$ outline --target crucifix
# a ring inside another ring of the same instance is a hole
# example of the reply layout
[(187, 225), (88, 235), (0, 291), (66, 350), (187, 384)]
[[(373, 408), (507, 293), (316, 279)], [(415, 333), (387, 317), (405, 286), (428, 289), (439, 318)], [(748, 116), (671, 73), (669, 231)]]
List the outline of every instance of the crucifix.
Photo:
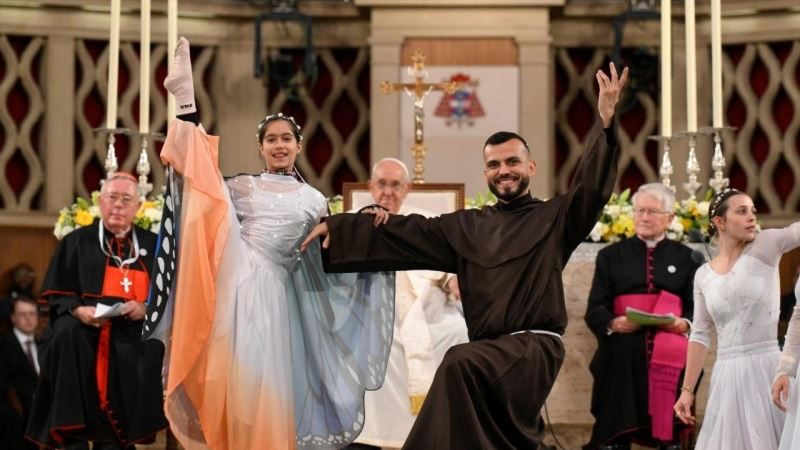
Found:
[(427, 73), (424, 68), (425, 56), (420, 49), (417, 49), (412, 57), (413, 65), (408, 67), (408, 74), (414, 78), (414, 83), (392, 83), (388, 81), (383, 81), (380, 86), (383, 93), (388, 94), (399, 91), (403, 91), (413, 99), (414, 105), (414, 142), (411, 149), (415, 162), (413, 183), (417, 184), (425, 182), (422, 175), (424, 171), (423, 161), (426, 153), (426, 149), (423, 140), (424, 100), (431, 91), (444, 91), (451, 94), (459, 87), (460, 83), (456, 82), (426, 83)]
[(123, 287), (125, 293), (129, 293), (131, 287), (133, 283), (131, 282), (127, 276), (127, 274), (123, 275), (123, 279), (120, 283)]

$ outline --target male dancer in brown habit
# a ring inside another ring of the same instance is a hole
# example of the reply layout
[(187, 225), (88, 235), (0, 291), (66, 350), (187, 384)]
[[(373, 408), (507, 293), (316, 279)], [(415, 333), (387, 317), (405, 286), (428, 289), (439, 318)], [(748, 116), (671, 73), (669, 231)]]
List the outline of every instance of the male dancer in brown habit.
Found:
[(540, 413), (565, 356), (561, 338), (567, 323), (561, 273), (573, 251), (591, 230), (614, 187), (617, 171), (617, 144), (613, 124), (614, 110), (628, 75), (627, 67), (620, 76), (612, 63), (609, 76), (599, 70), (595, 75), (599, 86), (598, 110), (601, 124), (591, 130), (586, 149), (567, 192), (545, 201), (530, 197), (528, 186), (536, 168), (525, 140), (515, 133), (499, 132), (489, 137), (484, 148), (484, 170), (489, 188), (500, 199), (497, 205), (479, 210), (464, 210), (430, 219), (417, 215), (390, 215), (378, 208), (367, 209), (374, 217), (363, 214), (344, 214), (332, 216), (312, 230), (304, 244), (324, 235), (324, 262), (328, 271), (346, 272), (362, 270), (434, 270), (457, 273), (470, 342), (452, 347), (446, 354), (404, 448), (425, 450), (442, 449), (537, 449), (542, 442), (544, 426)]

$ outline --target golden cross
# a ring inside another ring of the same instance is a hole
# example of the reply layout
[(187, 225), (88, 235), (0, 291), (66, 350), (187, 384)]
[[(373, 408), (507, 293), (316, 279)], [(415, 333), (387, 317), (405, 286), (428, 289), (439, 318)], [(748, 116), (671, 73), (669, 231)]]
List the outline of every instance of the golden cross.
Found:
[(431, 91), (444, 91), (451, 94), (460, 86), (459, 82), (425, 83), (427, 76), (424, 66), (425, 56), (421, 50), (417, 49), (412, 57), (413, 65), (408, 68), (409, 75), (415, 78), (413, 83), (392, 83), (384, 80), (380, 86), (383, 93), (388, 94), (400, 91), (406, 92), (414, 101), (414, 143), (411, 149), (415, 162), (413, 183), (424, 183), (423, 173), (424, 169), (423, 162), (426, 152), (423, 140), (424, 100)]

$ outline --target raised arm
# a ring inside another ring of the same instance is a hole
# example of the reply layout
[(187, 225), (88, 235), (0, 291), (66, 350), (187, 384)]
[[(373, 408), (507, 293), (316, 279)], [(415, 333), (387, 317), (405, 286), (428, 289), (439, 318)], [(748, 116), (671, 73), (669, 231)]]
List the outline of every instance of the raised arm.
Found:
[(568, 191), (569, 205), (564, 219), (566, 224), (564, 240), (568, 254), (582, 242), (591, 230), (613, 190), (617, 176), (617, 160), (618, 146), (613, 121), (615, 108), (628, 76), (627, 68), (618, 76), (615, 65), (610, 63), (610, 78), (599, 69), (596, 75), (599, 88), (598, 104), (599, 122), (592, 130), (586, 144), (586, 149), (574, 174)]
[(751, 252), (751, 256), (755, 257), (765, 264), (773, 267), (778, 264), (783, 254), (792, 250), (800, 246), (800, 222), (796, 222), (784, 228), (763, 230), (759, 234), (753, 244)]

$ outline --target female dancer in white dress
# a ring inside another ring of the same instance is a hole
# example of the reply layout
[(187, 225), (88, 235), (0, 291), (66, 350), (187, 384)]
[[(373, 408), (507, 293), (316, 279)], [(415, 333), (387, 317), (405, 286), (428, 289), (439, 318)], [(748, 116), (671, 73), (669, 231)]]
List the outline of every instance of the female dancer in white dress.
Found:
[(779, 290), (778, 265), (782, 254), (800, 245), (800, 222), (786, 228), (765, 230), (757, 234), (756, 211), (750, 196), (734, 189), (726, 189), (715, 196), (711, 203), (709, 231), (718, 236), (719, 254), (697, 270), (694, 283), (695, 312), (682, 391), (674, 409), (678, 418), (686, 423), (694, 423), (695, 417), (691, 415), (695, 387), (711, 341), (711, 333), (716, 329), (718, 350), (711, 380), (710, 395), (695, 449), (701, 450), (777, 450), (785, 416), (771, 400), (769, 390), (781, 355), (776, 338), (779, 309)]
[[(224, 181), (217, 165), (217, 138), (207, 134), (199, 124), (194, 101), (188, 41), (181, 39), (165, 87), (175, 95), (178, 118), (171, 123), (161, 156), (182, 178), (181, 212), (176, 217), (180, 248), (171, 331), (162, 335), (170, 346), (166, 366), (168, 370), (165, 409), (173, 432), (186, 449), (209, 448), (216, 450), (278, 450), (300, 448), (331, 449), (344, 447), (358, 435), (364, 423), (363, 401), (364, 389), (377, 389), (382, 384), (392, 337), (394, 288), (394, 274), (326, 274), (322, 269), (318, 243), (311, 252), (299, 253), (299, 246), (309, 230), (327, 214), (327, 202), (321, 193), (296, 178), (294, 162), (303, 145), (299, 127), (292, 118), (280, 114), (267, 116), (258, 127), (259, 150), (267, 165), (261, 175), (240, 175)], [(159, 260), (159, 269), (171, 265)]]

